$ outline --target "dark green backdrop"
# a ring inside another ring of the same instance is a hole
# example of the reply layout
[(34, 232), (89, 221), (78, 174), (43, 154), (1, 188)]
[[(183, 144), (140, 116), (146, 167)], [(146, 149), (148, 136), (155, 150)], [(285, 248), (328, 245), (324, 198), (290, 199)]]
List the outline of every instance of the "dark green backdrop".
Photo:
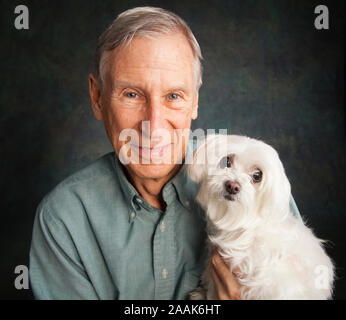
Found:
[[(174, 11), (188, 22), (200, 44), (204, 58), (204, 83), (200, 92), (199, 117), (193, 124), (193, 128), (227, 128), (230, 133), (243, 134), (263, 139), (278, 149), (292, 185), (292, 191), (302, 215), (320, 238), (333, 240), (327, 251), (336, 262), (339, 279), (336, 283), (335, 299), (346, 298), (345, 259), (346, 246), (345, 242), (346, 206), (344, 186), (346, 182), (345, 165), (344, 69), (343, 43), (344, 1), (323, 2), (330, 10), (330, 29), (318, 31), (314, 27), (314, 8), (320, 1), (255, 1), (245, 0), (223, 1), (91, 1), (42, 0), (38, 1), (1, 1), (1, 48), (0, 52), (1, 70), (0, 112), (1, 232), (0, 299), (32, 299), (30, 290), (15, 290), (13, 283), (15, 278), (14, 269), (16, 265), (27, 264), (35, 209), (42, 197), (64, 178), (111, 149), (102, 124), (94, 120), (89, 102), (87, 77), (93, 66), (93, 55), (98, 35), (122, 10), (141, 5), (160, 6)], [(26, 4), (30, 11), (30, 30), (16, 30), (14, 26), (14, 9), (17, 4)]]

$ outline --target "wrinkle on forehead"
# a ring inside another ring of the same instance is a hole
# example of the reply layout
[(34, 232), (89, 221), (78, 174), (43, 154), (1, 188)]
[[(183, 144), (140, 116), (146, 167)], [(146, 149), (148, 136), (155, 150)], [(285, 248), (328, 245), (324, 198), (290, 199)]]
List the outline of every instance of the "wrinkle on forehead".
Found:
[(176, 34), (159, 36), (155, 39), (142, 37), (134, 38), (130, 44), (124, 48), (117, 48), (111, 52), (107, 58), (108, 62), (108, 81), (113, 82), (114, 78), (118, 77), (120, 72), (123, 78), (126, 69), (127, 80), (135, 80), (134, 78), (142, 76), (156, 78), (160, 78), (164, 81), (165, 75), (185, 79), (181, 82), (191, 81), (194, 77), (194, 58), (192, 49), (183, 34)]

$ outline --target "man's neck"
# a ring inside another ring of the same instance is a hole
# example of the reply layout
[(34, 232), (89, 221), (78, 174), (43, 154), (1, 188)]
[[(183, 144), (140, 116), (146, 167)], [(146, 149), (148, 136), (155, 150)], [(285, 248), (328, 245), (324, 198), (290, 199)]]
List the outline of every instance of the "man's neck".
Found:
[(173, 178), (179, 171), (182, 165), (177, 165), (168, 175), (162, 178), (155, 179), (151, 179), (147, 178), (147, 179), (140, 178), (134, 175), (131, 175), (127, 169), (126, 173), (130, 181), (142, 197), (151, 205), (163, 211), (166, 209), (166, 204), (163, 198), (162, 194), (162, 190), (165, 184)]

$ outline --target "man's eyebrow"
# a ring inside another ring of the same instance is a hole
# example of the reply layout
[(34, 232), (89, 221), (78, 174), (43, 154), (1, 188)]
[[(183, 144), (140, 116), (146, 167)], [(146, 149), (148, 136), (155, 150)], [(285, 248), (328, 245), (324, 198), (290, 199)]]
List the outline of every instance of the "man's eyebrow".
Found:
[(182, 85), (178, 86), (174, 86), (168, 90), (166, 91), (184, 91), (184, 92), (188, 91), (188, 88), (186, 86)]
[[(142, 84), (125, 80), (114, 80), (114, 86), (117, 87), (130, 87), (139, 89), (143, 90), (144, 92), (144, 88), (142, 89)], [(174, 85), (170, 88), (165, 90), (166, 91), (182, 91), (187, 92), (188, 90), (187, 86), (183, 85), (185, 84), (180, 84), (178, 85)]]

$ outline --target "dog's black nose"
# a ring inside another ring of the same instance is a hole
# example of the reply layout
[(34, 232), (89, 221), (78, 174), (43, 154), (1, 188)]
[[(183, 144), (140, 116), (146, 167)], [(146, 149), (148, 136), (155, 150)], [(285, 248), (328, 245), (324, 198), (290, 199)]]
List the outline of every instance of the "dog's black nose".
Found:
[(239, 193), (241, 188), (239, 183), (234, 181), (226, 181), (225, 184), (225, 188), (228, 193), (234, 195), (238, 193)]

